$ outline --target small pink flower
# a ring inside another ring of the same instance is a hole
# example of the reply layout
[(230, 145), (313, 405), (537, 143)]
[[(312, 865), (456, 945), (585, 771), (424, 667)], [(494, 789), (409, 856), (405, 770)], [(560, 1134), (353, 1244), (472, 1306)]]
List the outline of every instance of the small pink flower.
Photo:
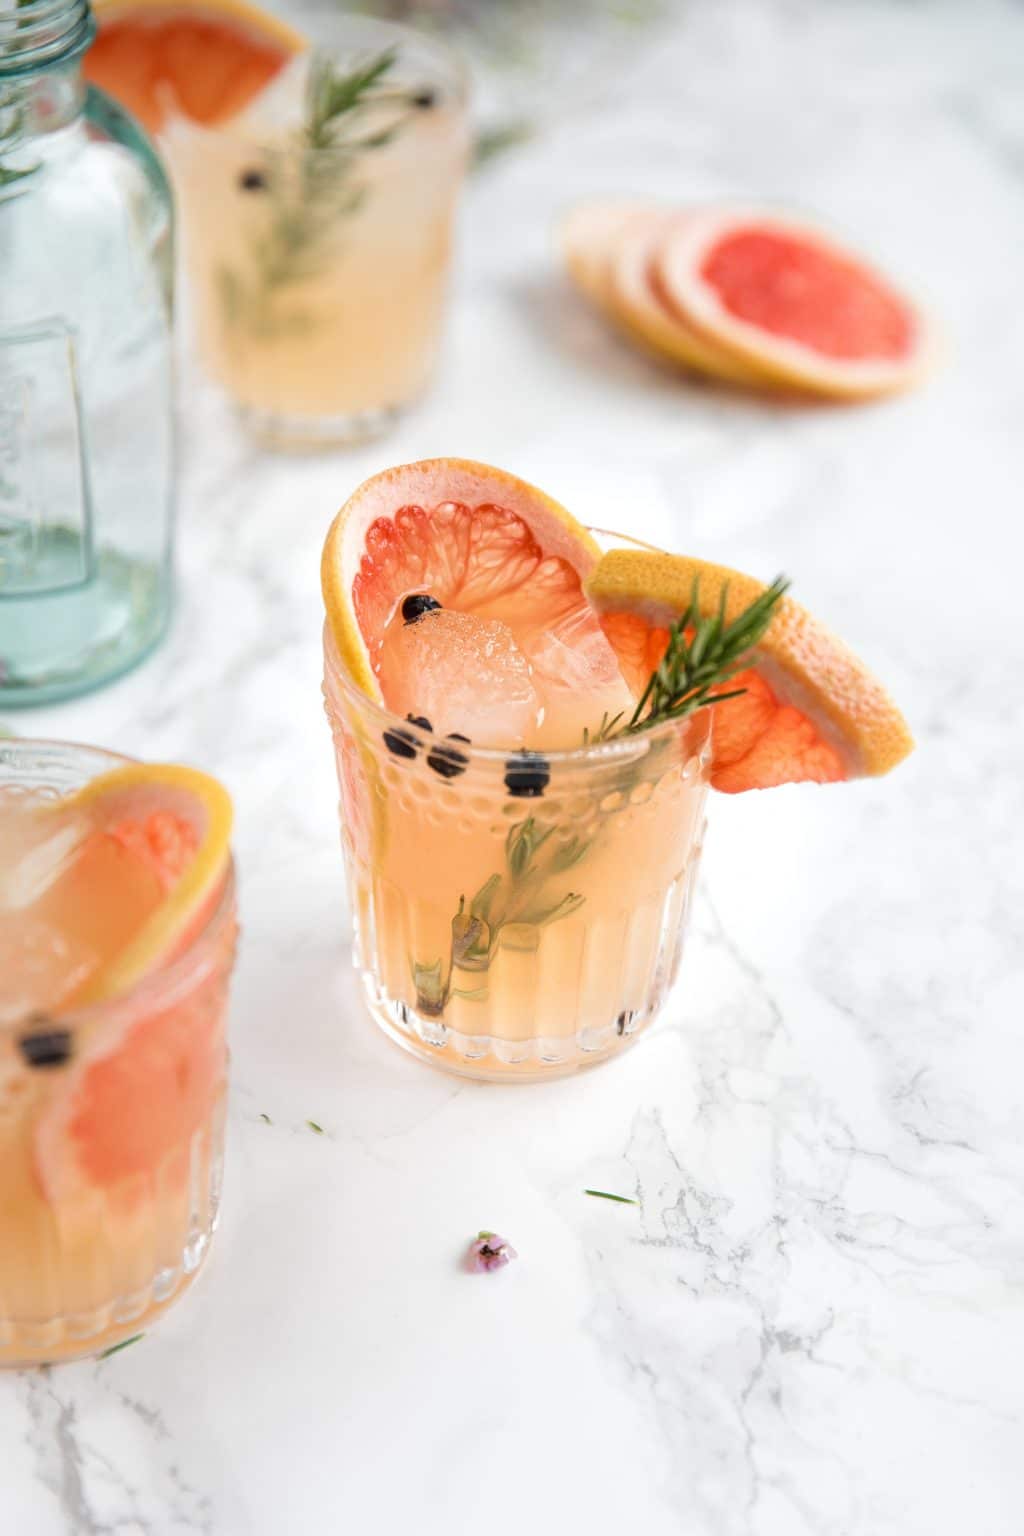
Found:
[(473, 1272), (482, 1272), (500, 1269), (518, 1256), (515, 1249), (504, 1238), (493, 1232), (482, 1230), (471, 1244), (467, 1256), (467, 1267)]

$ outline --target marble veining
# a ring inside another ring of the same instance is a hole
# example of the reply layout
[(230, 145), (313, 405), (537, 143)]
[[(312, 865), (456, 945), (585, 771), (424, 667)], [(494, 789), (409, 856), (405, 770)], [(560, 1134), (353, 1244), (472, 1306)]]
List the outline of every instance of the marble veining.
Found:
[[(811, 4), (809, 0), (724, 0), (668, 7), (660, 32), (633, 46), (608, 84), (553, 104), (545, 135), (476, 177), (467, 196), (446, 363), (435, 393), (390, 441), (347, 454), (282, 459), (253, 450), (184, 356), (179, 608), (167, 644), (137, 673), (95, 697), (3, 721), (12, 728), (202, 764), (225, 778), (236, 801), (243, 935), (232, 1010), (233, 1078), (224, 1215), (210, 1263), (189, 1296), (144, 1340), (108, 1360), (0, 1378), (0, 1533), (11, 1536), (290, 1536), (292, 1532), (642, 1532), (665, 1536), (1017, 1536), (1024, 1507), (1024, 806), (1021, 802), (1020, 627), (1024, 194), (1024, 8), (1007, 0)], [(661, 1026), (618, 1062), (577, 1079), (529, 1089), (479, 1087), (429, 1073), (391, 1048), (363, 1018), (350, 965), (330, 744), (320, 698), (318, 549), (333, 510), (359, 479), (385, 463), (450, 451), (500, 462), (541, 483), (587, 519), (772, 575), (778, 570), (876, 666), (908, 709), (920, 750), (890, 781), (715, 800), (682, 980)], [(934, 304), (949, 337), (946, 367), (924, 391), (876, 408), (794, 410), (671, 379), (606, 333), (556, 271), (550, 226), (570, 196), (633, 191), (668, 197), (746, 196), (810, 206), (881, 254)], [(493, 1277), (462, 1273), (462, 1247), (481, 1225), (505, 1232), (522, 1257)], [(587, 1199), (586, 1186), (626, 1193), (637, 1206)]]

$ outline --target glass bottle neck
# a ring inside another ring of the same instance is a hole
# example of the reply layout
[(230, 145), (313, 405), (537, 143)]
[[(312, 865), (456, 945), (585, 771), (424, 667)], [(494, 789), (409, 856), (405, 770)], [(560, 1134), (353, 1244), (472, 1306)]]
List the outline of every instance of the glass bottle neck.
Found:
[(85, 103), (86, 86), (81, 76), (80, 61), (76, 59), (70, 62), (13, 78), (6, 78), (0, 71), (0, 150), (11, 149), (16, 145), (51, 133), (66, 126), (81, 114)]
[(66, 126), (81, 113), (86, 92), (80, 75), (80, 62), (96, 31), (89, 0), (0, 0), (0, 149), (6, 157), (13, 156), (16, 171), (20, 146)]
[(95, 36), (95, 24), (88, 0), (0, 0), (0, 84), (17, 79), (29, 78), (58, 67), (65, 66), (80, 58)]

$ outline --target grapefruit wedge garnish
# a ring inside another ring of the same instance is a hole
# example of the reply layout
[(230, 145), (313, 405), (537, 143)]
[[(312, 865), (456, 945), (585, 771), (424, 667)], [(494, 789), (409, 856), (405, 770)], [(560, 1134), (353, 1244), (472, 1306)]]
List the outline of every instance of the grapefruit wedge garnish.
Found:
[(902, 390), (917, 382), (933, 357), (933, 342), (922, 313), (880, 271), (808, 223), (752, 210), (712, 209), (696, 213), (672, 226), (661, 245), (655, 265), (666, 305), (706, 340), (782, 383), (840, 398), (867, 398)]
[(561, 244), (568, 271), (581, 292), (622, 332), (657, 357), (716, 380), (762, 390), (845, 399), (871, 398), (909, 387), (923, 375), (935, 356), (934, 335), (922, 312), (882, 273), (810, 223), (752, 209), (723, 207), (674, 209), (655, 204), (622, 201), (588, 203), (574, 209), (562, 226)]
[(627, 697), (614, 657), (582, 592), (582, 581), (600, 557), (596, 541), (561, 505), (529, 484), (502, 470), (460, 459), (438, 459), (398, 467), (373, 477), (354, 492), (331, 525), (323, 551), (322, 584), (331, 640), (344, 669), (361, 690), (399, 714), (427, 718), (434, 733), (457, 734), (479, 746), (575, 745), (587, 720), (601, 718), (602, 709)]
[(119, 869), (148, 878), (145, 895), (136, 898), (135, 915), (121, 924), (121, 942), (111, 946), (82, 982), (60, 1000), (61, 1011), (100, 1002), (121, 994), (182, 951), (204, 922), (222, 887), (228, 865), (232, 810), (228, 792), (213, 778), (190, 768), (173, 765), (133, 763), (98, 776), (73, 794), (54, 804), (47, 814), (75, 823), (82, 829), (72, 873), (84, 893), (91, 888), (115, 910), (120, 904), (116, 887)]
[(226, 123), (242, 112), (306, 43), (301, 34), (280, 19), (243, 0), (99, 0), (94, 8), (98, 24), (98, 36), (84, 59), (86, 78), (114, 97), (151, 131), (158, 131), (172, 113), (202, 125), (213, 126)]
[[(888, 772), (912, 751), (913, 741), (904, 718), (872, 674), (846, 646), (807, 611), (785, 596), (744, 671), (731, 678), (722, 690), (744, 689), (742, 695), (712, 705), (712, 787), (729, 793), (799, 781), (829, 782)], [(629, 684), (639, 693), (664, 653), (671, 625), (687, 610), (696, 589), (700, 617), (716, 615), (725, 592), (725, 623), (733, 622), (766, 588), (756, 579), (714, 564), (655, 551), (615, 550), (605, 554), (584, 585)]]

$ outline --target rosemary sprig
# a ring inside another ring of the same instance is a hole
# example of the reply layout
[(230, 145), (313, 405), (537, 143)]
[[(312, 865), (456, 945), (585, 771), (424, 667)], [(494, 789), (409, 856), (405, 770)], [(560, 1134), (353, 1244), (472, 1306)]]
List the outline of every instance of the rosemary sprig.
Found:
[[(390, 144), (417, 111), (423, 92), (389, 86), (387, 79), (398, 58), (393, 47), (342, 73), (327, 55), (314, 54), (307, 82), (303, 123), (292, 141), (262, 170), (250, 172), (252, 189), (267, 199), (267, 219), (252, 246), (252, 277), (247, 278), (228, 266), (218, 269), (217, 280), (223, 312), (229, 328), (241, 327), (262, 338), (308, 330), (315, 321), (311, 315), (273, 305), (278, 292), (318, 274), (339, 221), (356, 214), (366, 200), (367, 186), (356, 178), (361, 156)], [(364, 114), (371, 107), (388, 109), (383, 126), (368, 126)]]
[(451, 995), (469, 998), (485, 995), (452, 987), (453, 971), (482, 973), (489, 970), (503, 930), (514, 924), (536, 930), (571, 916), (584, 903), (584, 895), (571, 890), (559, 895), (546, 888), (549, 880), (571, 870), (586, 856), (591, 842), (575, 835), (554, 844), (549, 841), (558, 828), (544, 825), (532, 816), (510, 826), (505, 843), (505, 872), (494, 872), (469, 901), (463, 895), (451, 922), (451, 944), (447, 967), (440, 958), (428, 964), (413, 961), (412, 972), (419, 1009), (434, 1017), (441, 1013)]
[[(343, 119), (351, 119), (352, 115), (380, 96), (378, 87), (397, 61), (397, 49), (390, 48), (346, 74), (338, 74), (330, 58), (316, 53), (312, 59), (306, 93), (306, 121), (300, 134), (308, 148), (315, 150), (339, 147), (341, 129), (349, 125)], [(368, 145), (370, 141), (364, 139), (344, 146)]]
[(723, 585), (716, 613), (702, 616), (699, 601), (699, 579), (695, 576), (689, 605), (671, 627), (665, 652), (657, 668), (652, 672), (629, 720), (622, 725), (623, 713), (610, 718), (606, 714), (595, 732), (584, 731), (584, 746), (639, 732), (745, 693), (744, 688), (722, 690), (726, 683), (749, 665), (751, 653), (765, 633), (790, 582), (780, 575), (730, 623), (726, 623), (728, 584)]
[(511, 923), (542, 927), (566, 917), (579, 908), (585, 898), (572, 890), (555, 899), (543, 889), (550, 877), (569, 871), (585, 856), (590, 844), (576, 835), (553, 847), (548, 844), (556, 828), (546, 827), (531, 816), (509, 828), (505, 846), (506, 874), (494, 873), (473, 897), (466, 912), (464, 897), (453, 921), (452, 962), (466, 970), (482, 970), (488, 968), (502, 929)]

